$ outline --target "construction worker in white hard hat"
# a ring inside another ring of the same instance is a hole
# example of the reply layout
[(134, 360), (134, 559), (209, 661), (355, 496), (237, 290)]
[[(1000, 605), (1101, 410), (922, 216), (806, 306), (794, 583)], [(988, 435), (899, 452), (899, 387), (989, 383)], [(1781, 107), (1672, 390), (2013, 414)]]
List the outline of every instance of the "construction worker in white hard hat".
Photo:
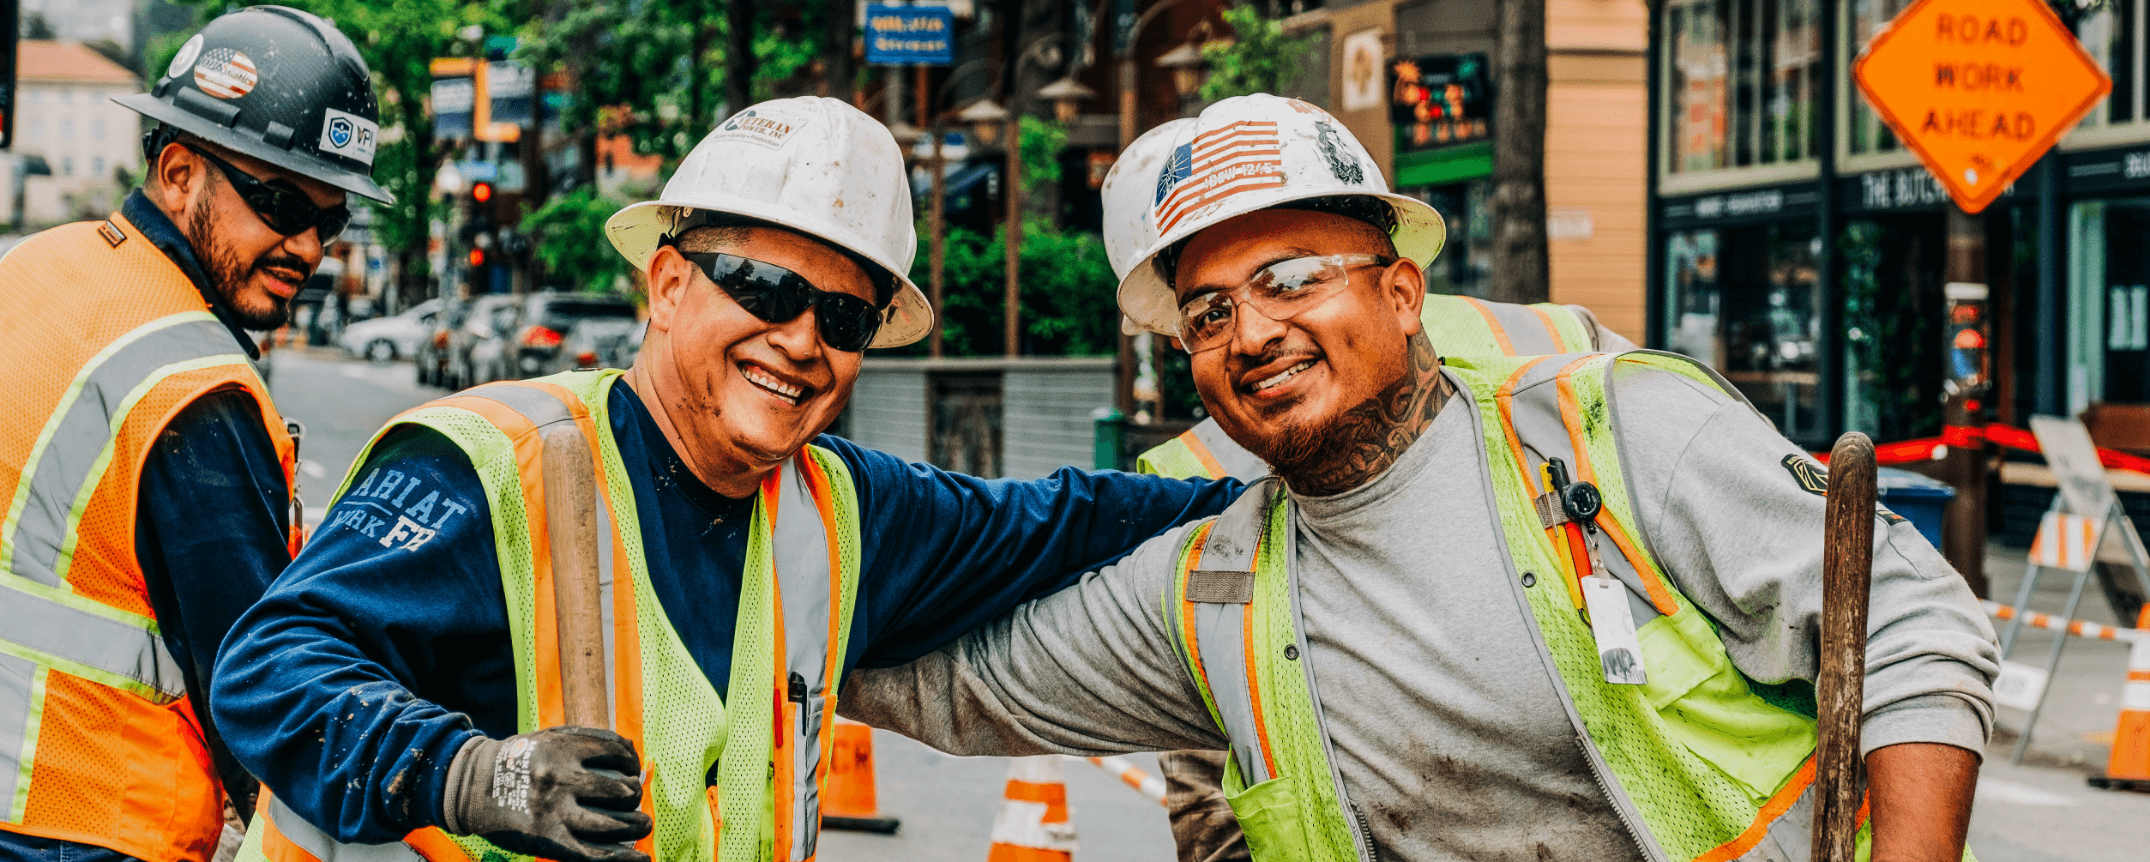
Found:
[[(1442, 356), (1518, 356), (1635, 349), (1637, 345), (1601, 324), (1592, 312), (1580, 305), (1499, 303), (1460, 295), (1427, 294), (1419, 316), (1437, 353)], [(1180, 862), (1230, 862), (1249, 858), (1245, 840), (1221, 789), (1227, 753), (1211, 749), (1159, 753), (1160, 772), (1169, 785), (1166, 803)], [(1116, 276), (1125, 279), (1157, 242), (1156, 223), (1148, 216), (1162, 162), (1174, 150), (1181, 130), (1197, 122), (1190, 118), (1170, 121), (1141, 135), (1120, 155), (1102, 185), (1105, 247)], [(1269, 474), (1268, 464), (1230, 439), (1214, 418), (1204, 418), (1182, 434), (1139, 455), (1135, 464), (1139, 472), (1183, 478), (1234, 478), (1249, 483)]]
[[(909, 666), (856, 673), (844, 693), (844, 713), (958, 754), (1097, 753), (1200, 748), (1228, 750), (1223, 788), (1254, 860), (1794, 860), (1808, 857), (1826, 472), (1705, 367), (1674, 354), (1439, 357), (1422, 321), (1423, 270), (1441, 247), (1442, 221), (1421, 201), (1389, 193), (1365, 150), (1329, 114), (1301, 101), (1259, 95), (1218, 101), (1178, 133), (1142, 213), (1158, 231), (1119, 287), (1122, 311), (1189, 352), (1195, 386), (1223, 431), (1273, 469), (1219, 518), (1174, 530), (1066, 591), (1037, 600)], [(1872, 816), (1859, 841), (1875, 860), (1959, 861), (1998, 667), (1991, 629), (1970, 591), (1910, 524), (1878, 509), (1863, 735)]]
[[(220, 710), (237, 755), (271, 792), (241, 858), (492, 859), (501, 852), (561, 860), (804, 860), (814, 858), (839, 680), (855, 665), (906, 661), (1183, 521), (1221, 511), (1239, 485), (1065, 469), (1042, 481), (987, 481), (917, 465), (821, 433), (845, 405), (867, 348), (905, 345), (931, 331), (935, 314), (907, 274), (916, 244), (900, 152), (886, 128), (842, 101), (799, 97), (756, 104), (726, 119), (686, 157), (659, 200), (627, 206), (607, 223), (608, 238), (648, 277), (651, 329), (634, 367), (480, 386), (397, 416), (358, 459), (317, 536), (234, 632), (221, 663)], [(598, 497), (610, 729), (563, 726), (540, 435), (566, 422), (589, 438)]]

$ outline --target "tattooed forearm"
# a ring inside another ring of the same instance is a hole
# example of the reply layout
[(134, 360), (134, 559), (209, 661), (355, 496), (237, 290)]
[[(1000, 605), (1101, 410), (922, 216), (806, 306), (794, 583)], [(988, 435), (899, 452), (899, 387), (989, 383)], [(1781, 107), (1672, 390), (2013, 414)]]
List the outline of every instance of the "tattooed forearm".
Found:
[(1409, 338), (1409, 368), (1401, 378), (1373, 397), (1341, 414), (1314, 433), (1303, 435), (1295, 451), (1275, 453), (1270, 466), (1297, 493), (1322, 497), (1354, 488), (1383, 473), (1430, 426), (1452, 388), (1426, 335), (1422, 332)]

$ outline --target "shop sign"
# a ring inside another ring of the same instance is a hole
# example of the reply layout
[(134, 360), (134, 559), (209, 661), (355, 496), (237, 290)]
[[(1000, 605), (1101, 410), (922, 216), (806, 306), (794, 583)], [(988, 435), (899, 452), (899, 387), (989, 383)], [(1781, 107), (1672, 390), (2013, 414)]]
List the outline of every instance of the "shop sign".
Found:
[(899, 6), (874, 4), (868, 6), (865, 21), (866, 61), (868, 65), (950, 65), (953, 60), (954, 13), (948, 6)]
[[(1926, 168), (1914, 167), (1876, 171), (1842, 177), (1839, 188), (1841, 208), (1846, 211), (1888, 211), (1937, 209), (1948, 204), (1950, 196), (1945, 186)], [(2000, 197), (2006, 198), (2015, 196), (2015, 188), (2012, 184), (2004, 189)]]
[(1389, 80), (1391, 121), (1397, 131), (1398, 152), (1409, 152), (1489, 139), (1492, 104), (1488, 58), (1483, 52), (1457, 55), (1436, 55), (1396, 59), (1390, 63)]
[(1706, 194), (1666, 200), (1661, 204), (1661, 213), (1668, 226), (1684, 226), (1694, 223), (1702, 223), (1759, 220), (1812, 214), (1820, 198), (1813, 185), (1804, 184), (1796, 187), (1749, 189)]
[(2069, 192), (2084, 192), (2150, 184), (2150, 148), (2138, 147), (2115, 149), (2070, 154), (2065, 171)]
[(1919, 157), (1965, 212), (1982, 211), (2111, 91), (2111, 80), (2042, 0), (1917, 0), (1871, 41), (1852, 69), (1859, 88), (1893, 130)]

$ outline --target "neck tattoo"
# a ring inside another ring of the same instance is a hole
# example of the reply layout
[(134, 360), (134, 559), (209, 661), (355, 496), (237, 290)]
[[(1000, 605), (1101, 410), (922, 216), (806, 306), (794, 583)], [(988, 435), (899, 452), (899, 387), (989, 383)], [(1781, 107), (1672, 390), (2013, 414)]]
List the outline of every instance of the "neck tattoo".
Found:
[(1441, 407), (1453, 392), (1453, 385), (1442, 375), (1440, 361), (1424, 332), (1409, 338), (1408, 369), (1395, 383), (1316, 430), (1319, 445), (1298, 447), (1310, 457), (1290, 463), (1274, 463), (1272, 468), (1296, 492), (1312, 496), (1328, 496), (1358, 487), (1381, 475), (1430, 427)]

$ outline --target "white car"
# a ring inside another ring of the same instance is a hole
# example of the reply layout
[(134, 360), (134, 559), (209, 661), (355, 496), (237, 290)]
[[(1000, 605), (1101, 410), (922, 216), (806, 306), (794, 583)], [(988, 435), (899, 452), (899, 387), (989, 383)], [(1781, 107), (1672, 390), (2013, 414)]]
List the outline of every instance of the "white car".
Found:
[(397, 315), (360, 322), (346, 326), (338, 342), (348, 353), (378, 362), (384, 362), (411, 357), (415, 354), (420, 341), (430, 335), (435, 316), (443, 304), (435, 298), (421, 303)]

